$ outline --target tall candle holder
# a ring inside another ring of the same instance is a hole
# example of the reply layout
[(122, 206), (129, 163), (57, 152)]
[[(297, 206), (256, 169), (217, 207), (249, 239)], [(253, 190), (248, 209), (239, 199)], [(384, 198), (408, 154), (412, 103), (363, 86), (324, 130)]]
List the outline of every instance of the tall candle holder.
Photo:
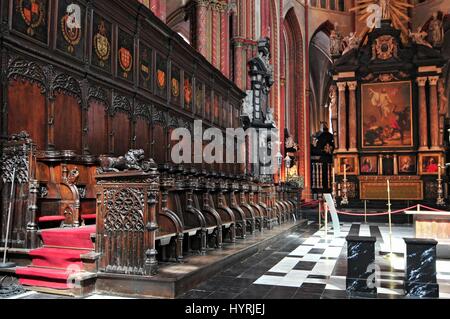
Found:
[(347, 169), (347, 165), (344, 165), (344, 176), (342, 188), (342, 196), (341, 205), (348, 205), (349, 203), (347, 193), (348, 193), (347, 182), (347, 175), (346, 173)]
[(438, 166), (438, 177), (437, 182), (438, 186), (437, 193), (437, 199), (436, 204), (439, 206), (443, 206), (445, 205), (445, 201), (443, 195), (443, 181), (441, 173), (442, 166), (443, 167), (441, 163)]

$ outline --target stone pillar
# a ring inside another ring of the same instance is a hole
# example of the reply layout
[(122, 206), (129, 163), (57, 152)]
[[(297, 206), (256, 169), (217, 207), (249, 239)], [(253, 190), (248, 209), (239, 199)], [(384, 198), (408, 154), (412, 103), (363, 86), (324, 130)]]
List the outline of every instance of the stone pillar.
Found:
[(246, 91), (245, 85), (243, 81), (243, 58), (242, 53), (243, 55), (243, 50), (242, 43), (238, 42), (235, 42), (235, 47), (234, 54), (235, 54), (234, 81), (238, 87), (242, 90)]
[(405, 286), (405, 296), (439, 298), (439, 286), (437, 283), (437, 275), (436, 264), (437, 258), (436, 251), (437, 241), (432, 239), (405, 238), (404, 240), (406, 244), (406, 269), (404, 282)]
[(349, 133), (348, 131), (349, 139), (349, 151), (353, 152), (357, 152), (357, 123), (356, 100), (356, 93), (357, 81), (347, 82), (349, 89), (349, 119), (348, 123)]
[(229, 78), (229, 41), (230, 37), (229, 32), (229, 23), (228, 6), (225, 2), (220, 8), (221, 30), (221, 40), (220, 65), (221, 72), (227, 77)]
[(207, 56), (207, 31), (206, 27), (208, 6), (210, 1), (206, 0), (197, 0), (196, 17), (196, 45), (197, 51), (201, 54), (206, 58)]
[(215, 66), (216, 68), (220, 68), (220, 61), (218, 61), (217, 57), (217, 53), (219, 49), (218, 46), (220, 46), (220, 36), (219, 38), (217, 37), (219, 29), (219, 23), (220, 25), (218, 7), (217, 5), (212, 5), (212, 24), (211, 37), (212, 35), (211, 42), (211, 64)]
[(338, 97), (339, 101), (338, 112), (338, 133), (339, 147), (338, 151), (344, 151), (347, 149), (346, 144), (347, 131), (346, 112), (346, 95), (345, 97), (346, 83), (344, 82), (338, 82), (337, 85), (339, 93)]
[(437, 84), (440, 76), (428, 76), (429, 83), (430, 95), (430, 126), (431, 144), (431, 148), (435, 150), (440, 148), (439, 141), (439, 114), (438, 105)]
[(428, 123), (427, 110), (426, 95), (425, 86), (427, 81), (427, 77), (418, 77), (417, 81), (419, 88), (419, 150), (429, 150), (428, 143)]

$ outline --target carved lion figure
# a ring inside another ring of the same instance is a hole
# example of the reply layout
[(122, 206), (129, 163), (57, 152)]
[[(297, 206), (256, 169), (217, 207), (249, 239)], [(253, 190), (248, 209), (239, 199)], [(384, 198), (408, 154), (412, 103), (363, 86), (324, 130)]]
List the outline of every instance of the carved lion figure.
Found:
[(145, 161), (145, 154), (144, 150), (140, 149), (131, 149), (123, 156), (118, 157), (114, 157), (100, 156), (100, 165), (99, 172), (117, 172), (127, 170), (142, 170), (147, 171), (153, 166), (154, 162), (153, 160)]

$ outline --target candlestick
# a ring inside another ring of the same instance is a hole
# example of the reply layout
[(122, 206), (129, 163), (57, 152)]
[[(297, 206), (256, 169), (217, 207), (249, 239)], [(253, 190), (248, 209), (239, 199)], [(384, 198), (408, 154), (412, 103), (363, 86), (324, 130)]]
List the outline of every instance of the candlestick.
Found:
[(335, 183), (336, 182), (335, 177), (335, 169), (333, 166), (332, 171), (332, 183)]
[(437, 194), (437, 200), (436, 204), (439, 206), (443, 206), (445, 205), (445, 201), (443, 195), (443, 181), (441, 173), (441, 169), (444, 167), (445, 167), (442, 162), (441, 160), (438, 166), (438, 172), (437, 187), (438, 185)]

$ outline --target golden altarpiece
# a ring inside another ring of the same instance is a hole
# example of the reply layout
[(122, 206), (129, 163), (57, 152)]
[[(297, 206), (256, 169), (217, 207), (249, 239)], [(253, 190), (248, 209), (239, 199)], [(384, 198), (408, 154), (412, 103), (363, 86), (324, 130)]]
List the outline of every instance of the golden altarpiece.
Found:
[(441, 79), (444, 61), (440, 53), (425, 41), (423, 34), (409, 33), (409, 37), (393, 26), (390, 20), (382, 20), (379, 28), (375, 28), (359, 41), (350, 41), (343, 54), (335, 58), (332, 71), (333, 81), (331, 88), (331, 107), (333, 131), (335, 135), (336, 149), (334, 156), (336, 196), (347, 196), (349, 200), (382, 200), (387, 198), (387, 180), (390, 181), (391, 199), (407, 201), (434, 201), (445, 192), (438, 180), (445, 160), (444, 133), (444, 122), (447, 112), (444, 83)]

